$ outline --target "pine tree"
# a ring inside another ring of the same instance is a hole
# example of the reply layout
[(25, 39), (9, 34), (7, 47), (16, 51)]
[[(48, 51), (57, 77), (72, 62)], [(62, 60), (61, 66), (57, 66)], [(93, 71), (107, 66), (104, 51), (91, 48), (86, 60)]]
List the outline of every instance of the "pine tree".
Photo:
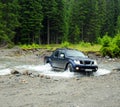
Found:
[(106, 5), (106, 21), (104, 27), (104, 32), (108, 32), (108, 35), (113, 36), (114, 36), (115, 32), (116, 21), (115, 16), (116, 18), (115, 13), (116, 15), (115, 8), (116, 8), (115, 5), (115, 0), (107, 0)]
[(42, 0), (20, 0), (19, 2), (20, 8), (21, 6), (20, 13), (20, 18), (19, 18), (21, 26), (20, 25), (19, 31), (20, 29), (21, 42), (24, 43), (29, 43), (27, 44), (36, 43), (40, 43), (40, 33), (42, 26), (42, 21), (43, 15), (41, 11), (42, 10), (41, 1)]
[(50, 22), (52, 23), (51, 30), (51, 36), (52, 34), (51, 42), (54, 43), (58, 43), (56, 44), (61, 43), (64, 32), (64, 25), (65, 27), (64, 18), (64, 12), (65, 14), (64, 9), (64, 0), (56, 0), (57, 5), (56, 6), (56, 11), (55, 18)]
[[(50, 40), (51, 36), (50, 38), (51, 34), (51, 29), (53, 20), (54, 20), (57, 13), (57, 4), (55, 0), (51, 0), (47, 1), (46, 0), (42, 0), (42, 4), (43, 8), (42, 10), (44, 14), (43, 25), (44, 26), (43, 39), (45, 39), (44, 43), (46, 40), (48, 45), (49, 43), (50, 45)], [(47, 38), (46, 36), (47, 34)]]
[(20, 25), (19, 24), (17, 13), (17, 7), (18, 9), (17, 5), (18, 6), (17, 0), (9, 0), (3, 1), (1, 0), (0, 5), (1, 3), (1, 18), (0, 16), (1, 23), (0, 25), (1, 29), (1, 33), (0, 37), (1, 35), (1, 39), (0, 41), (2, 41), (4, 43), (8, 44), (12, 42), (15, 35), (15, 28)]
[(63, 20), (64, 18), (63, 22), (64, 20), (63, 29), (63, 33), (62, 42), (69, 41), (70, 32), (70, 28), (71, 24), (70, 25), (71, 21), (72, 13), (73, 8), (74, 0), (64, 0), (64, 9), (63, 14), (64, 12)]

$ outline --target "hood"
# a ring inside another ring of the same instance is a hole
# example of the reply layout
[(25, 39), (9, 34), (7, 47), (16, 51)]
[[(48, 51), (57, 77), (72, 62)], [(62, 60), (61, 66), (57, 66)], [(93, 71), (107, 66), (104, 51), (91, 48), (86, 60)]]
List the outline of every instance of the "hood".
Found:
[(90, 61), (94, 61), (92, 59), (85, 57), (72, 57), (72, 56), (67, 58), (74, 60), (78, 60), (87, 61), (85, 60)]

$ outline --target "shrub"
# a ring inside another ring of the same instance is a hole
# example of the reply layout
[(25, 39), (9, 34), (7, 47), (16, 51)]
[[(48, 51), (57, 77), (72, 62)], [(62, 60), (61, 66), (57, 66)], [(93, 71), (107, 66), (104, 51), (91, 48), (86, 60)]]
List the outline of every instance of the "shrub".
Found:
[(119, 56), (120, 56), (120, 34), (117, 34), (113, 39), (112, 43), (112, 47), (113, 55), (114, 57)]
[(97, 38), (97, 43), (100, 44), (102, 44), (102, 38), (100, 37)]
[(120, 49), (117, 45), (113, 45), (112, 50), (112, 57), (119, 57), (120, 55)]
[(106, 34), (101, 40), (101, 43), (103, 47), (109, 47), (111, 42), (112, 38), (110, 37)]
[(37, 44), (34, 43), (30, 46), (35, 49), (39, 48), (41, 47)]
[(101, 52), (103, 56), (107, 56), (105, 55), (112, 57), (120, 57), (120, 34), (117, 34), (113, 39), (106, 35), (107, 36), (105, 36), (101, 39), (102, 43), (102, 48), (100, 49), (100, 53)]
[(112, 54), (112, 50), (108, 47), (103, 47), (100, 49), (100, 53), (101, 52), (103, 56), (107, 56), (105, 55), (112, 57), (113, 55)]
[(23, 49), (35, 49), (40, 48), (40, 45), (34, 43), (31, 45), (26, 45), (26, 44), (19, 46)]
[(113, 44), (114, 44), (118, 46), (119, 49), (120, 47), (120, 34), (117, 34), (113, 39)]
[(68, 48), (70, 44), (70, 43), (66, 41), (62, 43), (61, 46), (63, 48)]
[(86, 47), (90, 47), (91, 45), (91, 43), (87, 42), (83, 42), (83, 41), (79, 43), (81, 45), (79, 46)]

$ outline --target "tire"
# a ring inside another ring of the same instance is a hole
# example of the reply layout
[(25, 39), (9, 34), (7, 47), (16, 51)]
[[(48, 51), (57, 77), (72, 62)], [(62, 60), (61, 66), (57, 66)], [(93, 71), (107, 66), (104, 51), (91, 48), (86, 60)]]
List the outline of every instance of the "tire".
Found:
[(48, 60), (44, 60), (44, 64), (50, 64), (51, 65), (50, 61)]
[(74, 71), (73, 67), (71, 63), (70, 62), (67, 66), (66, 70), (71, 72), (75, 72)]

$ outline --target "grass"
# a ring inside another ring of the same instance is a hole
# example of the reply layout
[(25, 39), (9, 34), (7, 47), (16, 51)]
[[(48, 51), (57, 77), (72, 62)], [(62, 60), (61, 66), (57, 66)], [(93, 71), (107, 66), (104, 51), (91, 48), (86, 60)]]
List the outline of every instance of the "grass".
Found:
[(66, 46), (65, 44), (65, 46), (62, 44), (57, 44), (43, 45), (34, 44), (30, 45), (21, 45), (20, 47), (25, 50), (32, 49), (38, 49), (39, 48), (51, 50), (51, 51), (56, 49), (59, 48), (70, 48), (79, 50), (85, 52), (99, 52), (101, 47), (101, 45), (97, 44), (92, 45), (88, 43), (82, 43), (80, 44), (69, 44)]
[(80, 50), (84, 52), (99, 52), (101, 47), (101, 45), (95, 44), (96, 45), (84, 46), (80, 46), (79, 44), (77, 45), (71, 45), (70, 48), (76, 49)]

